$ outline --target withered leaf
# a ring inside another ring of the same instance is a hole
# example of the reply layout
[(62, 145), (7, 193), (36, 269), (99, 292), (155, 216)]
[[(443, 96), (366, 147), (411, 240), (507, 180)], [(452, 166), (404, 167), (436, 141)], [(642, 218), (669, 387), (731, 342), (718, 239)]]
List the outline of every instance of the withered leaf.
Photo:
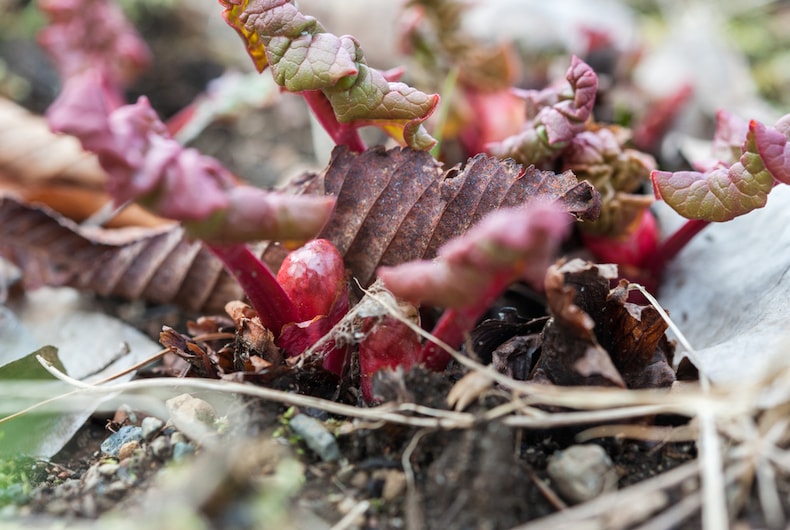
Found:
[[(609, 278), (599, 273), (597, 266), (577, 260), (559, 266), (554, 265), (547, 271), (545, 283), (547, 300), (552, 317), (542, 331), (542, 351), (534, 375), (540, 379), (545, 378), (558, 385), (580, 385), (625, 387), (625, 383), (613, 363), (607, 352), (599, 343), (594, 332), (596, 322), (583, 307), (585, 299), (590, 298), (592, 307), (596, 294), (606, 296)], [(580, 283), (581, 278), (589, 278), (588, 285), (576, 287), (572, 283)], [(568, 281), (569, 275), (575, 282)]]
[(0, 254), (18, 265), (22, 270), (25, 283), (31, 287), (46, 285), (66, 286), (129, 299), (141, 299), (158, 303), (173, 303), (191, 311), (222, 312), (226, 302), (243, 297), (240, 287), (223, 269), (221, 263), (198, 242), (188, 240), (177, 225), (154, 228), (104, 229), (83, 227), (47, 208), (25, 204), (8, 197), (0, 197)]
[(198, 377), (209, 378), (217, 378), (219, 374), (217, 367), (217, 360), (216, 355), (213, 355), (197, 342), (185, 335), (165, 325), (160, 334), (159, 342), (172, 353), (185, 360), (190, 366), (191, 371)]
[[(376, 267), (435, 257), (437, 249), (448, 240), (462, 234), (486, 214), (498, 208), (517, 205), (535, 197), (557, 201), (564, 209), (582, 219), (595, 219), (600, 212), (600, 196), (587, 182), (579, 183), (571, 172), (556, 174), (481, 155), (469, 160), (465, 168), (445, 170), (428, 153), (398, 148), (390, 150), (375, 148), (358, 155), (338, 147), (323, 175), (309, 175), (292, 187), (300, 193), (337, 195), (336, 209), (320, 236), (331, 240), (344, 256), (346, 265), (363, 286), (372, 282)], [(244, 297), (238, 285), (223, 269), (219, 261), (198, 243), (186, 239), (182, 230), (175, 226), (135, 231), (86, 229), (47, 209), (29, 206), (9, 198), (0, 198), (0, 254), (19, 264), (29, 285), (67, 285), (108, 295), (174, 304), (193, 311), (221, 312), (226, 302)], [(272, 269), (277, 270), (287, 252), (280, 245), (263, 243), (255, 249)]]
[(543, 330), (542, 353), (535, 371), (554, 383), (572, 385), (587, 384), (624, 386), (630, 388), (658, 388), (670, 386), (676, 377), (671, 367), (672, 348), (665, 336), (667, 325), (652, 306), (642, 306), (628, 301), (627, 283), (623, 281), (610, 291), (610, 281), (618, 275), (615, 267), (610, 265), (596, 265), (579, 259), (551, 267), (546, 276), (546, 293), (552, 317)]
[(432, 258), (443, 243), (464, 233), (486, 214), (498, 208), (519, 205), (536, 198), (557, 201), (564, 209), (582, 219), (595, 219), (600, 212), (600, 197), (590, 184), (578, 181), (571, 172), (559, 174), (523, 167), (510, 160), (503, 161), (481, 154), (469, 160), (464, 168), (446, 170), (428, 153), (399, 148), (388, 150), (378, 147), (357, 155), (342, 146), (333, 151), (332, 159), (326, 171), (303, 182), (305, 192), (337, 195), (336, 209), (320, 236), (331, 240), (345, 257), (346, 264), (363, 286), (371, 283), (376, 269), (383, 265), (395, 265), (411, 260)]
[(38, 185), (55, 182), (78, 182), (84, 186), (100, 188), (106, 179), (105, 173), (99, 165), (94, 155), (84, 152), (75, 138), (52, 133), (44, 118), (35, 115), (7, 99), (0, 96), (0, 174), (19, 183), (30, 185)]

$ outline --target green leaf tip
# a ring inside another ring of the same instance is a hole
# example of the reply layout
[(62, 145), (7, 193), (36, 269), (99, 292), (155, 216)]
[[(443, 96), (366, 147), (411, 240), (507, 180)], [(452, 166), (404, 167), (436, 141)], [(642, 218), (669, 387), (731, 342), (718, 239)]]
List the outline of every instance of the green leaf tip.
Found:
[(259, 71), (269, 66), (275, 81), (289, 91), (298, 92), (320, 90), (330, 103), (337, 122), (355, 127), (374, 126), (383, 130), (402, 145), (421, 150), (430, 150), (436, 142), (422, 125), (438, 106), (439, 96), (426, 94), (403, 83), (390, 81), (384, 73), (368, 66), (358, 41), (350, 36), (337, 36), (326, 31), (315, 18), (301, 14), (292, 2), (284, 0), (219, 0), (224, 9), (223, 17), (242, 37), (248, 52)]

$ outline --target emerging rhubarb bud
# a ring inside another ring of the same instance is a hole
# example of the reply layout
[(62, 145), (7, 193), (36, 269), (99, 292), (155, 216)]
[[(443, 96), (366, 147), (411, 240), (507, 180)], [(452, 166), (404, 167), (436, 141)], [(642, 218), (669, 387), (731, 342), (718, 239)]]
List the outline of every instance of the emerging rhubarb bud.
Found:
[[(280, 333), (277, 342), (289, 355), (298, 355), (314, 344), (334, 327), (348, 311), (349, 304), (348, 285), (342, 256), (330, 241), (322, 239), (309, 242), (302, 247), (290, 253), (281, 266), (276, 278), (278, 283), (290, 299), (296, 310), (296, 320), (285, 324)], [(344, 356), (342, 351), (334, 349), (334, 343), (330, 343), (324, 350), (325, 358), (324, 367), (328, 370), (339, 374), (343, 367)]]

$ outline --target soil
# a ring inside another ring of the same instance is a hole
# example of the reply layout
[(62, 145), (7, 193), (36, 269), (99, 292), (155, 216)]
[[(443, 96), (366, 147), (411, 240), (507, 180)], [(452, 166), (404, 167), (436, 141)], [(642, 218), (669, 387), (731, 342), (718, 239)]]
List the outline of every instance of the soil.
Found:
[[(98, 447), (119, 425), (94, 417), (46, 467), (46, 475), (21, 505), (6, 510), (7, 520), (40, 526), (55, 521), (92, 521), (109, 513), (149, 522), (157, 512), (190, 513), (198, 519), (183, 519), (196, 528), (330, 528), (404, 528), (507, 529), (542, 518), (568, 506), (546, 470), (550, 457), (574, 444), (576, 435), (584, 427), (546, 430), (516, 430), (495, 422), (482, 422), (468, 429), (428, 430), (390, 424), (353, 422), (312, 409), (295, 410), (280, 404), (247, 399), (228, 415), (229, 428), (221, 444), (193, 444), (195, 452), (176, 459), (172, 450), (180, 433), (170, 425), (124, 458), (109, 458)], [(312, 163), (307, 114), (296, 99), (283, 98), (283, 105), (210, 127), (195, 144), (222, 160), (238, 173), (268, 186)], [(172, 114), (222, 69), (196, 41), (186, 20), (178, 30), (160, 31), (163, 22), (153, 13), (147, 17), (144, 32), (158, 60), (158, 68), (134, 87), (134, 92), (147, 94), (164, 115)], [(692, 461), (696, 456), (695, 444), (635, 442), (621, 439), (596, 440), (611, 460), (620, 490)], [(414, 403), (446, 410), (447, 393), (462, 374), (458, 368), (439, 375), (418, 369), (389, 383)], [(296, 413), (316, 417), (334, 427), (341, 459), (325, 462), (288, 424)], [(134, 323), (156, 337), (163, 322), (161, 308), (146, 308), (148, 318), (136, 319)], [(51, 98), (52, 92), (36, 91), (25, 104), (40, 112)], [(494, 393), (472, 406), (483, 412), (506, 401), (506, 395)], [(695, 487), (687, 481), (666, 492), (672, 505)], [(754, 525), (763, 525), (758, 509), (747, 509), (745, 517)], [(38, 79), (54, 78), (36, 55)], [(3, 51), (8, 59), (25, 46), (6, 42)], [(682, 523), (688, 528), (700, 527), (699, 517), (693, 515)], [(168, 52), (174, 34), (181, 35), (181, 48)], [(131, 313), (111, 301), (106, 305), (127, 316)], [(157, 438), (166, 438), (170, 449), (163, 452)], [(780, 482), (780, 491), (787, 500), (790, 487)], [(174, 326), (184, 315), (169, 315)], [(276, 122), (276, 128), (259, 125)], [(658, 423), (677, 419), (657, 418)], [(18, 63), (30, 64), (27, 56)]]
[[(87, 424), (67, 447), (51, 460), (47, 476), (15, 515), (23, 520), (45, 522), (53, 516), (74, 520), (99, 518), (106, 513), (144, 513), (150, 508), (151, 491), (162, 487), (161, 478), (173, 465), (203, 467), (207, 458), (231, 461), (214, 471), (225, 479), (215, 481), (218, 487), (194, 506), (211, 528), (257, 528), (259, 523), (251, 514), (263, 479), (287, 459), (297, 459), (302, 465), (299, 471), (303, 487), (287, 501), (294, 514), (311, 513), (287, 521), (297, 529), (306, 521), (314, 521), (307, 527), (328, 527), (342, 519), (353, 505), (367, 500), (370, 504), (364, 515), (354, 520), (352, 528), (511, 528), (557, 511), (563, 503), (547, 473), (547, 464), (552, 455), (574, 443), (575, 430), (518, 431), (496, 423), (483, 423), (470, 429), (428, 430), (394, 425), (356, 426), (337, 437), (342, 458), (336, 462), (325, 462), (288, 428), (287, 418), (295, 413), (282, 405), (257, 401), (245, 404), (245, 420), (234, 425), (228, 443), (236, 454), (218, 454), (218, 448), (198, 446), (197, 452), (174, 463), (172, 450), (164, 457), (155, 455), (153, 439), (143, 442), (133, 454), (123, 459), (107, 457), (98, 447), (110, 434), (108, 420), (97, 418)], [(609, 439), (601, 444), (611, 459), (621, 488), (662, 473), (696, 457), (693, 444), (649, 444)], [(400, 382), (417, 404), (443, 408), (453, 377), (415, 369)], [(255, 455), (262, 443), (273, 450), (262, 466)], [(414, 474), (414, 486), (407, 485), (404, 452), (409, 451), (409, 472)], [(504, 400), (494, 396), (478, 406), (485, 409)], [(307, 409), (299, 412), (327, 420), (327, 414)], [(236, 472), (239, 457), (248, 464), (243, 475)], [(163, 492), (174, 504), (180, 498), (173, 490)], [(157, 437), (173, 437), (175, 430), (167, 427)], [(108, 464), (117, 464), (114, 473), (99, 472)], [(340, 418), (334, 418), (338, 425), (351, 426)]]

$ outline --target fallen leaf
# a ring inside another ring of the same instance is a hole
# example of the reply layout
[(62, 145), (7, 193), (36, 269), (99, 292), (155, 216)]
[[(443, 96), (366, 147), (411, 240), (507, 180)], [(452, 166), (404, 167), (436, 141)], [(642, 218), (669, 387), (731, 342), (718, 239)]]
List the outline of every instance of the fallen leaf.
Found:
[(52, 133), (45, 119), (35, 115), (5, 98), (0, 97), (0, 176), (30, 186), (56, 182), (65, 182), (78, 183), (83, 186), (98, 189), (104, 185), (106, 175), (99, 165), (95, 156), (84, 151), (76, 138)]
[[(50, 409), (43, 408), (1, 423), (0, 424), (0, 456), (7, 457), (20, 454), (40, 456), (42, 451), (46, 454), (52, 452), (47, 439), (54, 432), (64, 429), (69, 429), (69, 416)], [(35, 386), (44, 383), (57, 383), (56, 379), (40, 365), (36, 358), (38, 354), (63, 371), (63, 366), (58, 357), (56, 348), (47, 346), (6, 364), (0, 366), (0, 381), (7, 385), (24, 381), (31, 396), (38, 391)], [(6, 397), (5, 410), (0, 413), (0, 419), (9, 416), (14, 405), (30, 398), (22, 394), (21, 398)], [(52, 397), (68, 391), (68, 385), (62, 384), (55, 387), (47, 387), (46, 397)], [(26, 408), (28, 404), (17, 404), (19, 410)]]
[(675, 373), (671, 366), (673, 350), (665, 335), (667, 325), (654, 307), (628, 302), (627, 282), (622, 281), (614, 289), (610, 289), (610, 281), (617, 277), (617, 268), (612, 265), (598, 265), (576, 259), (551, 268), (546, 276), (546, 293), (552, 317), (543, 330), (541, 355), (535, 370), (536, 374), (560, 385), (598, 385), (634, 388), (662, 388), (670, 386), (675, 380)]
[(574, 260), (561, 266), (553, 265), (546, 273), (545, 289), (551, 317), (542, 331), (542, 351), (533, 375), (539, 379), (545, 378), (557, 385), (577, 385), (626, 387), (625, 383), (605, 349), (599, 344), (594, 331), (596, 325), (595, 316), (603, 317), (602, 311), (594, 311), (593, 316), (583, 309), (582, 305), (594, 306), (592, 302), (584, 305), (584, 299), (603, 300), (608, 292), (608, 281), (617, 275), (611, 266), (602, 269), (581, 260)]
[[(43, 285), (66, 286), (129, 299), (141, 299), (159, 303), (173, 303), (191, 311), (222, 312), (226, 302), (243, 297), (242, 289), (224, 270), (220, 262), (197, 242), (188, 240), (180, 227), (174, 225), (152, 228), (103, 229), (83, 227), (47, 208), (27, 205), (8, 197), (0, 198), (0, 255), (9, 259), (22, 269), (25, 283), (29, 288)], [(268, 249), (280, 259), (286, 252), (267, 244), (261, 251)]]
[[(787, 358), (788, 330), (790, 319), (790, 229), (790, 186), (776, 186), (766, 207), (725, 223), (713, 224), (690, 242), (669, 266), (660, 293), (660, 301), (669, 311), (672, 318), (695, 349), (700, 371), (718, 383), (746, 382), (776, 369), (777, 364)], [(672, 225), (685, 221), (666, 208), (661, 211), (662, 226)]]
[(584, 219), (595, 219), (600, 211), (600, 200), (594, 189), (586, 182), (579, 183), (570, 171), (560, 174), (523, 167), (513, 162), (480, 155), (469, 160), (463, 169), (455, 168), (445, 171), (440, 164), (427, 153), (404, 149), (373, 148), (361, 154), (355, 154), (344, 148), (337, 148), (325, 173), (308, 178), (302, 183), (306, 193), (323, 193), (335, 195), (337, 199), (335, 211), (319, 236), (331, 240), (344, 257), (355, 278), (364, 286), (371, 284), (376, 269), (383, 265), (395, 265), (409, 261), (433, 258), (441, 245), (453, 238), (461, 235), (486, 214), (498, 208), (521, 205), (528, 199), (540, 198), (557, 201), (564, 209)]
[[(100, 380), (136, 364), (156, 353), (161, 348), (137, 330), (97, 310), (73, 289), (59, 288), (44, 288), (12, 300), (7, 307), (0, 305), (0, 329), (3, 333), (3, 346), (0, 350), (0, 365), (25, 357), (31, 350), (48, 344), (56, 346), (61, 365), (71, 377), (86, 380)], [(107, 407), (103, 398), (98, 399), (94, 396), (84, 396), (79, 400), (54, 403), (57, 419), (48, 426), (26, 432), (25, 453), (39, 457), (50, 458), (62, 448), (96, 410)], [(24, 392), (7, 382), (0, 385), (0, 401), (7, 406), (14, 399), (26, 396)], [(49, 389), (46, 398), (61, 393), (56, 389)], [(120, 382), (127, 381), (132, 377), (132, 372), (116, 380)], [(73, 390), (67, 385), (63, 385), (63, 392)], [(37, 401), (28, 399), (25, 407)], [(6, 448), (4, 439), (0, 449)], [(18, 340), (5, 340), (10, 337)]]

